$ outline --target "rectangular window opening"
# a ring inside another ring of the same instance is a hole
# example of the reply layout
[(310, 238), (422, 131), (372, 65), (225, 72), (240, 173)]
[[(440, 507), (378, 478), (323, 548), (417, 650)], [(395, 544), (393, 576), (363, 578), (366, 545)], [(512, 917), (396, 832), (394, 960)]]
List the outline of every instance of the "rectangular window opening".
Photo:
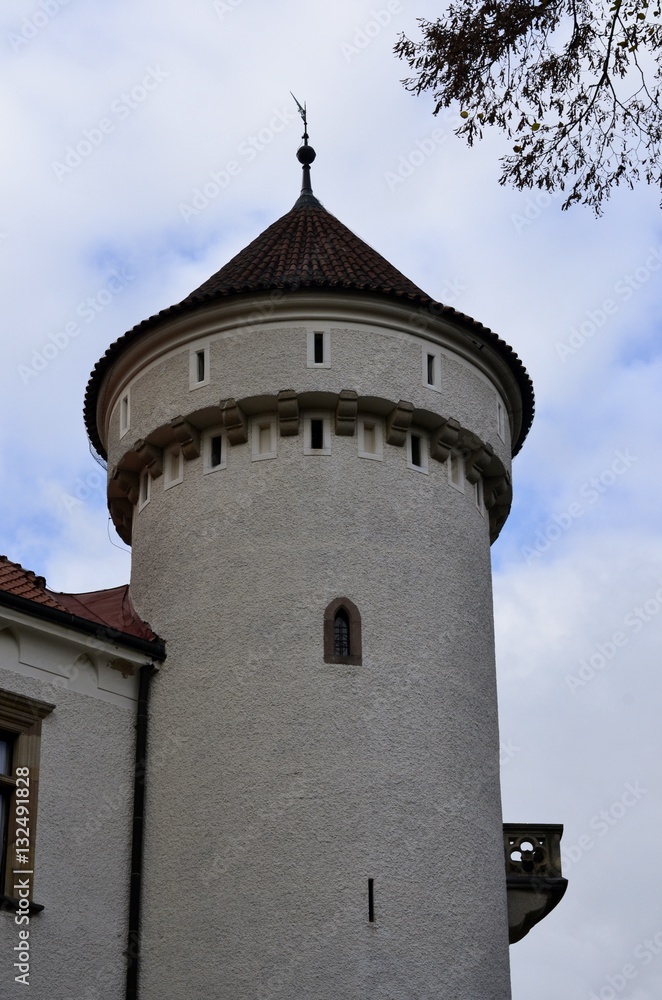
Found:
[(120, 435), (124, 434), (129, 428), (130, 418), (129, 397), (128, 393), (122, 397), (120, 404)]
[(324, 332), (314, 332), (314, 364), (322, 364), (324, 361)]
[(316, 418), (312, 418), (310, 422), (311, 434), (311, 441), (310, 445), (311, 449), (318, 450), (324, 448), (324, 423), (323, 419)]
[(258, 448), (259, 454), (268, 454), (271, 450), (271, 423), (259, 425), (258, 434)]
[(427, 354), (427, 380), (430, 385), (435, 384), (435, 367), (434, 363), (435, 361), (435, 356), (432, 354)]
[(222, 435), (214, 435), (210, 441), (210, 467), (215, 468), (222, 464), (223, 454), (222, 444), (223, 440)]
[(411, 464), (417, 467), (422, 467), (422, 460), (421, 439), (419, 435), (411, 434)]
[(376, 454), (377, 450), (376, 428), (374, 424), (365, 423), (364, 426), (363, 438), (364, 452), (371, 454)]
[(144, 469), (140, 476), (139, 487), (139, 507), (143, 507), (149, 500), (150, 496), (150, 480), (149, 473)]
[(196, 352), (196, 366), (197, 382), (204, 382), (206, 375), (205, 354), (205, 350)]
[(7, 857), (10, 807), (14, 785), (12, 778), (12, 763), (14, 734), (0, 731), (0, 775), (7, 780), (0, 780), (0, 871), (4, 873), (7, 868)]
[(374, 879), (369, 877), (368, 882), (368, 916), (369, 922), (375, 922), (374, 894)]

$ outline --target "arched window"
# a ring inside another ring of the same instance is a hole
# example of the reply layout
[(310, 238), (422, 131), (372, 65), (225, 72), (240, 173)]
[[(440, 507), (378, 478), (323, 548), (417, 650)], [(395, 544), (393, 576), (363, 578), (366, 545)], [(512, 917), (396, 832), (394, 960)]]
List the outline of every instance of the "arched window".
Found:
[(350, 655), (350, 626), (348, 613), (343, 606), (336, 613), (334, 619), (334, 655), (342, 657), (346, 657)]
[(346, 598), (337, 598), (329, 604), (325, 611), (324, 618), (324, 662), (333, 663), (358, 665), (362, 664), (361, 618), (358, 609), (354, 603)]

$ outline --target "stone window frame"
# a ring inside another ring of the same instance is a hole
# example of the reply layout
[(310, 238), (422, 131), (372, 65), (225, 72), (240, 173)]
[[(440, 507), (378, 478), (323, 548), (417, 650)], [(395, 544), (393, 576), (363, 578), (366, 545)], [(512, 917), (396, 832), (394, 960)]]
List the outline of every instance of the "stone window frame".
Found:
[[(323, 369), (331, 367), (331, 338), (329, 329), (310, 329), (307, 333), (307, 367), (310, 369)], [(323, 334), (323, 362), (315, 362), (315, 334)]]
[[(383, 461), (384, 457), (384, 436), (383, 421), (380, 417), (376, 416), (361, 415), (358, 419), (358, 454), (359, 458), (371, 460)], [(366, 423), (374, 429), (376, 450), (375, 452), (369, 452), (365, 450), (365, 433)]]
[[(277, 458), (278, 452), (278, 438), (277, 417), (273, 414), (266, 413), (252, 418), (251, 427), (251, 460), (256, 461), (269, 460)], [(268, 452), (260, 452), (260, 430), (265, 428), (269, 425), (270, 435), (270, 447)]]
[[(228, 452), (228, 444), (226, 431), (223, 427), (217, 425), (204, 431), (202, 451), (203, 455), (203, 475), (212, 474), (227, 468)], [(222, 459), (220, 464), (216, 465), (211, 465), (211, 451), (212, 439), (217, 437), (221, 437), (221, 453)]]
[[(429, 474), (429, 442), (428, 435), (423, 431), (415, 427), (407, 430), (406, 452), (407, 468), (419, 473), (425, 474)], [(413, 460), (412, 447), (412, 435), (418, 438), (420, 442), (420, 453), (421, 465), (415, 464)]]
[[(13, 736), (12, 753), (12, 777), (0, 776), (0, 783), (9, 794), (9, 818), (6, 857), (2, 860), (0, 891), (0, 908), (14, 911), (18, 909), (19, 900), (13, 893), (15, 879), (22, 876), (13, 874), (14, 870), (25, 870), (30, 880), (30, 911), (35, 912), (44, 908), (32, 902), (34, 895), (35, 849), (36, 843), (42, 720), (56, 708), (53, 704), (5, 690), (0, 688), (0, 730)], [(17, 831), (23, 828), (16, 825), (16, 770), (20, 767), (29, 767), (29, 796), (25, 799), (29, 812), (29, 846), (27, 850), (28, 864), (19, 866), (14, 865)]]
[(131, 403), (130, 390), (128, 390), (121, 395), (119, 402), (119, 437), (121, 438), (129, 431), (131, 424)]
[[(424, 386), (437, 392), (441, 392), (442, 358), (442, 353), (440, 349), (427, 344), (423, 344), (422, 361), (422, 378)], [(428, 358), (432, 358), (433, 376), (432, 382), (428, 377)]]
[[(362, 665), (362, 626), (360, 613), (356, 605), (349, 599), (345, 597), (339, 597), (330, 602), (324, 612), (324, 662), (333, 664)], [(346, 656), (339, 656), (335, 654), (334, 627), (336, 614), (342, 609), (346, 610), (349, 620), (349, 642), (350, 654)]]
[[(209, 343), (191, 348), (189, 354), (189, 390), (193, 390), (208, 385), (210, 381), (210, 346)], [(204, 374), (203, 380), (198, 380), (199, 368), (198, 356), (202, 354), (202, 359)]]
[[(303, 453), (307, 456), (328, 456), (332, 454), (331, 425), (331, 418), (328, 412), (319, 411), (321, 412), (314, 411), (305, 414), (303, 418)], [(318, 420), (322, 421), (323, 429), (323, 447), (318, 449), (313, 448), (311, 442), (312, 438), (311, 427), (312, 420)]]
[[(164, 470), (163, 481), (164, 491), (178, 485), (184, 481), (184, 458), (181, 446), (177, 444), (165, 449), (163, 457), (163, 466)], [(176, 464), (176, 474), (173, 476), (173, 465)], [(172, 461), (176, 458), (176, 463)]]

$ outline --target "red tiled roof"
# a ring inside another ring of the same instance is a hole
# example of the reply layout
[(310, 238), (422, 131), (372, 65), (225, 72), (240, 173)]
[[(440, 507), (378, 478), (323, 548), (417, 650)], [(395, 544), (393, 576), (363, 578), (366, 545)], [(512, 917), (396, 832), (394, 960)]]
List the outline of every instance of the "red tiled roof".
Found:
[(46, 587), (44, 578), (40, 577), (4, 556), (0, 556), (0, 605), (2, 601), (2, 593), (10, 594), (100, 625), (111, 630), (118, 631), (148, 641), (154, 641), (158, 638), (136, 613), (131, 602), (128, 585), (99, 591), (79, 594), (68, 594), (49, 591)]
[(143, 334), (170, 319), (196, 310), (226, 297), (273, 290), (288, 291), (321, 289), (368, 293), (409, 302), (437, 317), (446, 317), (457, 326), (493, 347), (510, 368), (520, 388), (523, 403), (522, 426), (518, 441), (514, 442), (513, 451), (517, 452), (530, 426), (534, 408), (533, 388), (529, 377), (517, 354), (494, 332), (471, 318), (434, 300), (326, 210), (312, 194), (301, 195), (291, 210), (270, 226), (217, 272), (182, 301), (141, 322), (112, 344), (94, 368), (87, 386), (84, 413), (89, 437), (96, 450), (105, 457), (105, 451), (96, 427), (96, 409), (98, 393), (104, 376), (124, 349)]
[(8, 593), (63, 611), (64, 607), (45, 589), (45, 578), (34, 575), (32, 571), (24, 569), (21, 565), (11, 561), (5, 556), (0, 556), (0, 591)]

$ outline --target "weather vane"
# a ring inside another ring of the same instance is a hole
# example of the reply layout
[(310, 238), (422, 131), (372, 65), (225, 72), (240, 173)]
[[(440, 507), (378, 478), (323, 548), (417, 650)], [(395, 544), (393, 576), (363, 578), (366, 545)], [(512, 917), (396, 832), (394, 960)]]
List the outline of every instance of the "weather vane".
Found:
[(304, 125), (304, 133), (302, 137), (305, 146), (308, 144), (307, 122), (306, 111), (306, 105), (304, 101), (303, 107), (291, 91), (290, 92), (296, 104)]

